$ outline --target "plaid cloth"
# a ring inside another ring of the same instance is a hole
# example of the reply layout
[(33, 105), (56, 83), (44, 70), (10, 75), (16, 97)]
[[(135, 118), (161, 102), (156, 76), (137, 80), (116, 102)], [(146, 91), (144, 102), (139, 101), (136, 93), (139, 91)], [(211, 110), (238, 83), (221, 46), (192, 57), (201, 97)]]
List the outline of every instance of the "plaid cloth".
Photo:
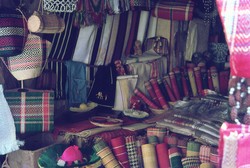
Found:
[(20, 133), (35, 132), (42, 132), (49, 131), (53, 130), (54, 126), (54, 92), (52, 91), (46, 90), (42, 91), (34, 90), (30, 90), (27, 92), (20, 92), (16, 90), (6, 90), (4, 93), (14, 119), (16, 130), (16, 131)]
[(130, 168), (139, 168), (139, 163), (137, 149), (136, 144), (136, 140), (135, 136), (127, 136), (126, 138), (125, 136), (126, 147), (129, 160)]
[(193, 16), (193, 14), (194, 2), (190, 0), (184, 0), (168, 1), (160, 0), (153, 9), (152, 12), (152, 16), (170, 20), (192, 20)]

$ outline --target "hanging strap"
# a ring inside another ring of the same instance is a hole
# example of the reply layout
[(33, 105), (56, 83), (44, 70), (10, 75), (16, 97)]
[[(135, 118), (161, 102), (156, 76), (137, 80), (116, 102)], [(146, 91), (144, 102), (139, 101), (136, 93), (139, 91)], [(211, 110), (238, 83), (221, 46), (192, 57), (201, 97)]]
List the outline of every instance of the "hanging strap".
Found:
[(5, 157), (5, 159), (1, 167), (2, 168), (11, 168), (8, 162), (8, 153)]

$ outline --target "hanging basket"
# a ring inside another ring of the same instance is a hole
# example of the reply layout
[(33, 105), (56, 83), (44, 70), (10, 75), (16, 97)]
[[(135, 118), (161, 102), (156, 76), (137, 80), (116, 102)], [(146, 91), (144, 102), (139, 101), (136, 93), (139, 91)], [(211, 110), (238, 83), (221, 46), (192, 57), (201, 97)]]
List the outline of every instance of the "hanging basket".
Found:
[(72, 11), (76, 10), (77, 1), (79, 0), (43, 0), (43, 6), (44, 10), (51, 12), (74, 12)]

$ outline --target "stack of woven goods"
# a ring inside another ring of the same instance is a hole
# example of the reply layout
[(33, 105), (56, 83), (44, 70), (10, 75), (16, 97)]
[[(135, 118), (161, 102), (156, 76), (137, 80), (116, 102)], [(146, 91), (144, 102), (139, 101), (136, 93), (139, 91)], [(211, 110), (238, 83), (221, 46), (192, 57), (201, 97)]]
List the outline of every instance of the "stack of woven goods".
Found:
[[(160, 167), (158, 168), (175, 167), (193, 168), (195, 167), (199, 168), (200, 166), (205, 167), (218, 167), (218, 158), (217, 147), (206, 144), (196, 141), (189, 137), (178, 134), (170, 134), (166, 129), (162, 128), (151, 127), (146, 130), (147, 132), (145, 136), (140, 136), (118, 137), (113, 139), (109, 142), (106, 142), (106, 146), (104, 141), (99, 141), (94, 147), (96, 150), (98, 156), (100, 156), (101, 160), (109, 163), (114, 161), (113, 165), (114, 164), (120, 165), (120, 167), (142, 167), (147, 168)], [(112, 157), (110, 156), (109, 162), (106, 159), (102, 154), (105, 149), (112, 152), (108, 152)], [(110, 166), (105, 165), (106, 168)], [(100, 146), (104, 146), (101, 149)]]

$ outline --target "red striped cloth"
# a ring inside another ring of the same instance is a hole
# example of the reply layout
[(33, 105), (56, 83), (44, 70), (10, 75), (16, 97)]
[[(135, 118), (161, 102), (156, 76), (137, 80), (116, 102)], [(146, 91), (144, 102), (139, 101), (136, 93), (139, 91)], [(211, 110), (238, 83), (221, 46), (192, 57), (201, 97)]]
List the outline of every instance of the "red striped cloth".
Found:
[(152, 16), (161, 18), (165, 19), (174, 20), (192, 20), (193, 16), (193, 14), (194, 2), (190, 0), (182, 0), (168, 1), (160, 0), (153, 9)]
[(112, 139), (111, 140), (112, 151), (113, 151), (116, 158), (123, 168), (128, 168), (130, 167), (129, 162), (128, 154), (127, 152), (125, 140), (124, 136), (120, 136)]

